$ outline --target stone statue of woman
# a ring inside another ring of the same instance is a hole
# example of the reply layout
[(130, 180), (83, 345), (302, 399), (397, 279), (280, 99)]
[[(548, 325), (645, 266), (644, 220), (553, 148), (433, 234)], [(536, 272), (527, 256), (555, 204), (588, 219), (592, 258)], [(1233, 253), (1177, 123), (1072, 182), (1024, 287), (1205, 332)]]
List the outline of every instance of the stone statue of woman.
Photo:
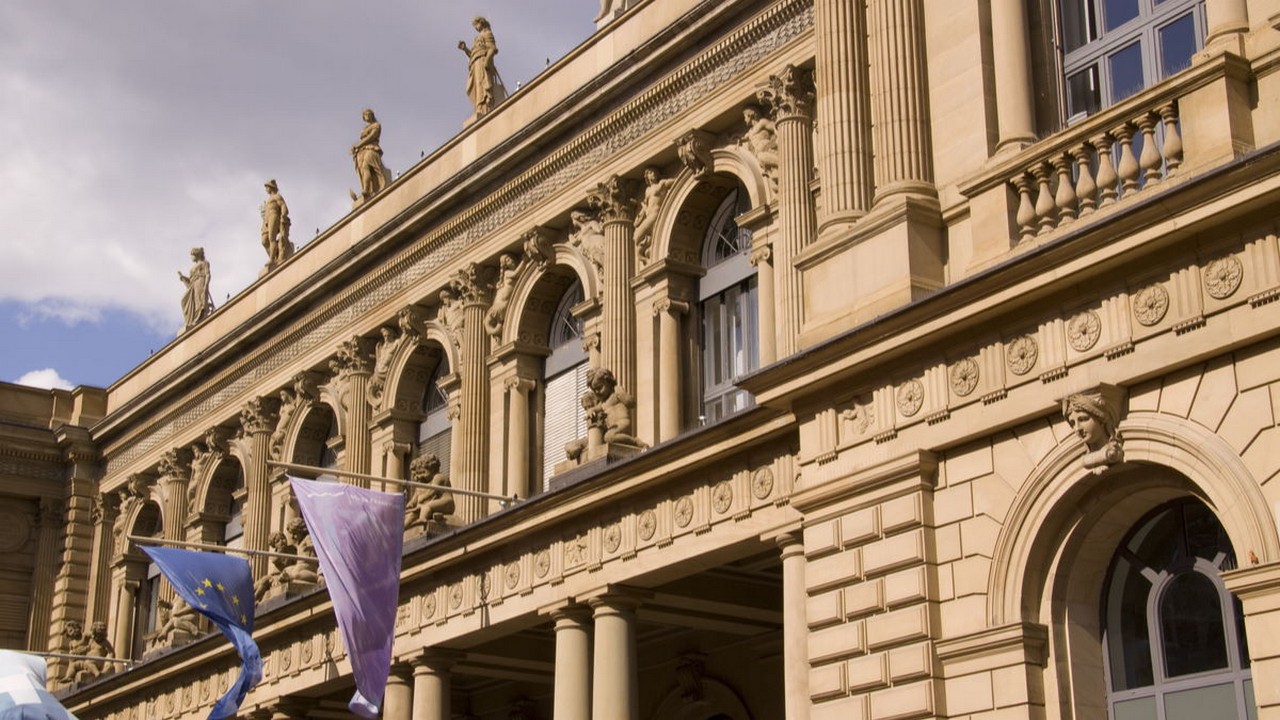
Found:
[(390, 174), (383, 162), (383, 154), (380, 144), (381, 125), (377, 120), (373, 110), (366, 108), (361, 115), (366, 124), (358, 141), (351, 147), (351, 153), (361, 187), (360, 201), (366, 201), (386, 187), (389, 182)]
[(471, 23), (477, 32), (470, 49), (463, 40), (458, 42), (458, 48), (468, 55), (469, 61), (466, 91), (472, 103), (476, 119), (485, 115), (506, 98), (506, 91), (498, 74), (494, 60), (498, 50), (489, 22), (484, 17), (476, 16)]
[(193, 327), (210, 314), (214, 308), (209, 288), (210, 278), (210, 269), (202, 247), (193, 247), (190, 252), (193, 264), (187, 276), (178, 271), (178, 276), (187, 288), (181, 300), (181, 305), (184, 321), (184, 331)]

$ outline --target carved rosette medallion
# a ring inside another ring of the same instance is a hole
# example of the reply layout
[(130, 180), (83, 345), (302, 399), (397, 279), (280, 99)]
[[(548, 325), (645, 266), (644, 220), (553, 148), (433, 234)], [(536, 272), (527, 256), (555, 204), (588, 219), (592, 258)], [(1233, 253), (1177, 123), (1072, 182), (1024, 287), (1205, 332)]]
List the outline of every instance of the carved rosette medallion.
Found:
[(423, 597), (422, 606), (422, 615), (423, 619), (429, 619), (435, 616), (437, 608), (437, 599), (434, 592)]
[(1085, 310), (1072, 317), (1068, 323), (1067, 328), (1068, 341), (1071, 347), (1078, 352), (1084, 352), (1089, 350), (1098, 342), (1101, 332), (1101, 322), (1096, 313), (1091, 310)]
[(674, 516), (676, 525), (681, 528), (687, 527), (691, 522), (693, 515), (693, 499), (689, 496), (685, 496), (678, 499), (675, 504), (674, 511)]
[(949, 375), (952, 391), (959, 397), (965, 397), (972, 393), (977, 385), (979, 377), (979, 367), (976, 361), (971, 358), (964, 358), (951, 367)]
[(1152, 326), (1160, 322), (1165, 316), (1168, 310), (1170, 301), (1168, 291), (1157, 282), (1139, 289), (1133, 296), (1133, 312), (1139, 323), (1144, 326)]
[(772, 470), (767, 467), (762, 467), (753, 472), (751, 479), (751, 486), (753, 495), (756, 499), (763, 500), (769, 497), (772, 492), (774, 485), (774, 476)]
[(1243, 267), (1241, 261), (1234, 256), (1229, 255), (1212, 260), (1204, 267), (1203, 275), (1206, 291), (1213, 299), (1224, 299), (1232, 295), (1240, 287), (1243, 276)]
[(26, 543), (30, 534), (31, 526), (27, 519), (18, 513), (6, 510), (0, 510), (0, 552), (10, 553), (15, 552), (22, 548)]
[(301, 661), (304, 666), (311, 664), (314, 654), (314, 637), (301, 643), (300, 653)]
[(908, 381), (899, 387), (896, 394), (896, 400), (899, 412), (904, 417), (911, 417), (918, 413), (923, 406), (924, 398), (924, 385), (918, 380), (913, 379)]
[(449, 592), (449, 605), (451, 609), (456, 610), (460, 608), (463, 600), (463, 588), (460, 582), (451, 586)]
[(507, 589), (512, 589), (516, 588), (520, 581), (521, 571), (518, 562), (510, 562), (505, 567), (504, 576)]
[[(288, 672), (292, 666), (292, 648), (288, 647), (280, 651), (279, 663), (281, 672)], [(401, 614), (398, 611), (396, 626), (397, 628), (401, 627), (399, 615)]]
[(647, 509), (640, 513), (637, 519), (638, 534), (640, 538), (645, 541), (652, 539), (656, 532), (656, 524), (657, 526), (656, 513), (651, 509)]
[(620, 523), (614, 523), (605, 528), (603, 535), (604, 546), (607, 552), (612, 553), (616, 552), (619, 548), (621, 544), (621, 527)]
[(542, 578), (546, 577), (550, 569), (551, 562), (549, 550), (540, 550), (535, 556), (534, 561), (534, 566), (535, 574), (538, 578)]
[(730, 509), (733, 499), (733, 493), (732, 488), (727, 481), (721, 481), (712, 488), (712, 504), (713, 508), (717, 514), (724, 514)]
[(1025, 375), (1034, 367), (1038, 359), (1038, 347), (1036, 341), (1029, 335), (1022, 335), (1011, 341), (1006, 348), (1006, 359), (1009, 370), (1016, 375)]

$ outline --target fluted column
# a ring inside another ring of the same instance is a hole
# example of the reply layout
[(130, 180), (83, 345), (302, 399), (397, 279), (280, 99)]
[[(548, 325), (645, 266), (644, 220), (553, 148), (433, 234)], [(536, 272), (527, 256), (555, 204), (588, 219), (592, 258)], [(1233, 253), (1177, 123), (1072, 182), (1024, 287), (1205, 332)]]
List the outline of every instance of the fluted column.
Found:
[(1031, 68), (1026, 19), (1025, 0), (991, 0), (992, 45), (998, 136), (997, 153), (1008, 150), (1017, 151), (1035, 140), (1033, 105), (1034, 98), (1031, 77)]
[(413, 720), (413, 694), (412, 677), (408, 665), (392, 665), (388, 678), (383, 701), (382, 716), (383, 720)]
[(874, 201), (878, 204), (891, 196), (901, 194), (935, 195), (929, 158), (927, 92), (924, 62), (923, 13), (920, 0), (868, 0), (870, 17), (872, 109), (876, 191)]
[[(369, 428), (371, 411), (368, 401), (368, 384), (373, 371), (373, 358), (368, 339), (355, 335), (349, 340), (342, 342), (331, 365), (337, 372), (336, 379), (341, 388), (340, 395), (346, 411), (343, 430), (344, 440), (343, 467), (348, 471), (369, 474), (371, 469), (372, 450)], [(351, 484), (367, 488), (370, 483), (366, 480), (350, 480)]]
[(659, 320), (658, 375), (658, 442), (669, 440), (681, 432), (681, 416), (683, 388), (683, 374), (681, 370), (681, 348), (680, 317), (690, 312), (690, 304), (664, 296), (653, 303), (653, 312)]
[(557, 720), (591, 720), (592, 701), (591, 697), (591, 640), (589, 623), (591, 615), (590, 610), (582, 606), (575, 605), (559, 608), (552, 612), (555, 631), (555, 664), (553, 717)]
[(865, 214), (871, 204), (871, 143), (866, 48), (866, 26), (863, 4), (860, 0), (814, 0), (816, 48), (815, 67), (817, 96), (816, 109), (819, 131), (816, 150), (823, 204), (818, 230), (822, 235)]
[[(489, 336), (484, 327), (485, 316), (493, 297), (493, 269), (472, 263), (456, 273), (451, 283), (456, 299), (450, 314), (460, 311), (462, 320), (460, 343), (460, 417), (454, 432), (461, 432), (460, 442), (454, 445), (456, 453), (451, 460), (451, 481), (456, 487), (488, 492), (488, 449), (485, 442), (490, 418), (488, 354), (489, 350)], [(476, 497), (458, 496), (458, 511), (464, 521), (470, 522), (485, 516), (486, 500)]]
[(776, 350), (779, 357), (789, 356), (798, 349), (797, 337), (802, 328), (802, 303), (799, 273), (794, 264), (804, 247), (813, 242), (816, 235), (816, 210), (811, 189), (813, 160), (813, 108), (814, 94), (812, 72), (789, 65), (781, 73), (770, 77), (768, 86), (758, 91), (759, 99), (774, 109), (779, 151), (778, 190), (778, 236), (773, 248), (777, 302), (781, 312), (775, 328)]
[(451, 720), (451, 669), (461, 655), (447, 650), (429, 649), (413, 661), (414, 687), (413, 691), (412, 716), (413, 720)]
[(59, 500), (48, 498), (40, 498), (37, 518), (38, 538), (35, 561), (37, 572), (31, 587), (27, 641), (27, 650), (45, 651), (50, 638), (50, 625), (53, 603), (54, 577), (47, 571), (56, 566), (59, 532), (63, 526), (64, 504)]
[(117, 492), (98, 494), (95, 498), (91, 517), (94, 528), (90, 582), (89, 586), (88, 611), (85, 616), (86, 620), (83, 624), (87, 627), (95, 621), (107, 621), (109, 616), (111, 579), (109, 567), (113, 550), (113, 528), (117, 520), (120, 507), (120, 497)]
[(805, 580), (805, 566), (806, 562), (802, 537), (797, 532), (784, 534), (776, 539), (781, 551), (783, 571), (783, 651), (784, 673), (785, 715), (789, 720), (804, 720), (808, 719), (810, 706), (808, 649), (807, 596)]
[(615, 720), (639, 720), (638, 664), (635, 631), (636, 618), (635, 611), (640, 603), (639, 598), (625, 593), (609, 593), (590, 599), (594, 623), (594, 642), (592, 684), (592, 718)]
[[(242, 411), (240, 419), (244, 434), (240, 439), (243, 470), (247, 494), (243, 516), (245, 548), (267, 550), (271, 516), (271, 494), (270, 490), (271, 470), (267, 463), (270, 437), (276, 421), (276, 408), (271, 398), (259, 397), (250, 400)], [(261, 577), (266, 570), (268, 558), (261, 556), (251, 556), (249, 560), (255, 579)]]
[(532, 494), (529, 484), (530, 452), (529, 401), (528, 393), (537, 385), (533, 380), (517, 376), (508, 378), (505, 382), (505, 387), (508, 392), (509, 424), (506, 443), (508, 483), (507, 487), (525, 497)]
[[(163, 517), (162, 530), (165, 540), (185, 541), (185, 531), (187, 508), (187, 492), (191, 476), (190, 455), (186, 450), (168, 450), (163, 454), (159, 466), (160, 477), (158, 482), (163, 498)], [(160, 599), (171, 603), (176, 593), (168, 582), (161, 584)]]
[(636, 333), (636, 317), (631, 279), (634, 273), (634, 252), (632, 241), (638, 183), (634, 180), (615, 176), (599, 185), (589, 196), (589, 203), (601, 213), (605, 239), (605, 259), (603, 265), (603, 286), (601, 356), (602, 367), (613, 371), (620, 392), (635, 393), (637, 388), (635, 355)]

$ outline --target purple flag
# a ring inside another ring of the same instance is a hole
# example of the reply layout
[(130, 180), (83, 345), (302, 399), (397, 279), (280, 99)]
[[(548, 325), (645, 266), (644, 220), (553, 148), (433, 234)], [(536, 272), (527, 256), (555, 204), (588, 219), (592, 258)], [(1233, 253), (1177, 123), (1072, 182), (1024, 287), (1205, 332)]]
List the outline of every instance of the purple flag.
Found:
[(398, 601), (405, 506), (404, 494), (379, 492), (347, 485), (320, 482), (290, 477), (290, 481), (301, 512), (309, 530), (330, 595), (339, 628), (347, 648), (357, 689), (349, 705), (350, 711), (361, 717), (372, 719), (378, 716), (389, 673)]

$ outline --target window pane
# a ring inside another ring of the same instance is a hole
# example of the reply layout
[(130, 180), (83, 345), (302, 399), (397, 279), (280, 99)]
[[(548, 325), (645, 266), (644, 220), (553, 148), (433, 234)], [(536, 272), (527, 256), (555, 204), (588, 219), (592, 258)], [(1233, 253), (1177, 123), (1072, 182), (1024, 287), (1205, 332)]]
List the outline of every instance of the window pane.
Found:
[(1157, 720), (1156, 703), (1154, 697), (1146, 697), (1118, 703), (1114, 706), (1114, 720)]
[(1067, 97), (1069, 118), (1097, 112), (1101, 104), (1101, 98), (1096, 65), (1092, 65), (1067, 78)]
[(1174, 677), (1228, 667), (1220, 597), (1212, 581), (1207, 577), (1195, 572), (1188, 572), (1174, 579), (1165, 590), (1159, 609), (1167, 676)]
[(1165, 720), (1203, 720), (1207, 718), (1238, 718), (1234, 684), (1227, 684), (1193, 689), (1169, 694), (1165, 698)]
[(1112, 54), (1107, 59), (1109, 76), (1111, 84), (1111, 102), (1118, 102), (1141, 90), (1144, 84), (1142, 59), (1140, 43), (1135, 42)]
[(1110, 31), (1137, 17), (1139, 13), (1138, 0), (1103, 0), (1103, 12), (1106, 31)]
[(1106, 611), (1107, 640), (1113, 689), (1118, 691), (1150, 686), (1154, 683), (1154, 676), (1146, 611), (1147, 601), (1151, 587), (1146, 578), (1123, 556), (1116, 561), (1108, 588)]
[(1096, 37), (1096, 25), (1094, 21), (1091, 4), (1093, 0), (1062, 0), (1062, 36), (1066, 51), (1070, 52), (1083, 46)]
[(1196, 35), (1193, 15), (1189, 13), (1159, 29), (1159, 38), (1161, 77), (1167, 77), (1190, 66), (1191, 58), (1196, 51)]

